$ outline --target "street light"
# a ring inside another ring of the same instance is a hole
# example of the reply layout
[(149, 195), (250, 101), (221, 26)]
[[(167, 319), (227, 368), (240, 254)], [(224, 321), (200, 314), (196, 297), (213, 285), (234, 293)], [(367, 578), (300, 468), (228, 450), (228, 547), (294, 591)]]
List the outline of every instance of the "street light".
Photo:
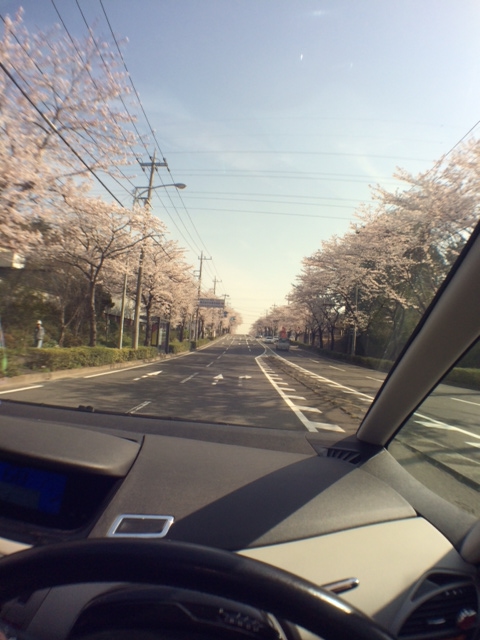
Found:
[[(144, 199), (143, 197), (142, 197), (144, 193), (148, 193), (154, 190), (159, 188), (174, 187), (180, 190), (185, 189), (186, 185), (183, 183), (170, 183), (149, 187), (150, 186), (144, 187), (135, 187), (134, 204), (139, 200)], [(144, 200), (149, 200), (149, 196)]]
[[(134, 323), (133, 348), (137, 350), (138, 346), (140, 315), (141, 290), (143, 274), (143, 247), (139, 259), (139, 264), (137, 276), (136, 301), (135, 300)], [(172, 187), (179, 189), (186, 189), (185, 183), (171, 183), (154, 186), (151, 183), (153, 180), (153, 170), (151, 171), (150, 181), (150, 185), (146, 187), (135, 187), (133, 202), (134, 206), (139, 200), (143, 199), (145, 208), (150, 205), (151, 193), (153, 189)], [(125, 273), (122, 297), (120, 326), (119, 343), (119, 348), (123, 347), (123, 332), (125, 312), (127, 283), (127, 273)], [(142, 196), (147, 192), (147, 198)]]

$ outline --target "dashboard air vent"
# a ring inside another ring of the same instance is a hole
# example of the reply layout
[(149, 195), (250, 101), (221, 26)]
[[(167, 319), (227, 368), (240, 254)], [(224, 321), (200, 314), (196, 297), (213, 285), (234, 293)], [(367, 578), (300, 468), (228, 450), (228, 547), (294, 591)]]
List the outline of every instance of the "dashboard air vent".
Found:
[(466, 631), (474, 627), (477, 621), (478, 605), (477, 593), (474, 585), (453, 585), (420, 604), (416, 610), (409, 616), (402, 626), (398, 635), (399, 638), (414, 638), (419, 637), (426, 638), (443, 637), (446, 632), (457, 634), (461, 631)]
[(358, 464), (361, 458), (361, 454), (357, 451), (339, 448), (332, 447), (327, 449), (327, 457), (339, 459), (348, 462), (352, 464)]

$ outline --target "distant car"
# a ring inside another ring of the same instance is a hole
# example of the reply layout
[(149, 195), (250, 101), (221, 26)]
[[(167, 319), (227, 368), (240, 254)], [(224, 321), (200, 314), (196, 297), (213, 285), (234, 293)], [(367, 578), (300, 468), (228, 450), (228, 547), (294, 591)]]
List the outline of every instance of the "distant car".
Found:
[(273, 337), (271, 336), (266, 336), (263, 338), (263, 342), (266, 343), (273, 343), (274, 341)]
[(279, 338), (278, 336), (274, 336), (273, 338), (273, 342), (275, 343), (278, 342)]
[(287, 338), (279, 338), (276, 344), (275, 348), (278, 352), (278, 350), (282, 350), (289, 351), (290, 347), (290, 340)]

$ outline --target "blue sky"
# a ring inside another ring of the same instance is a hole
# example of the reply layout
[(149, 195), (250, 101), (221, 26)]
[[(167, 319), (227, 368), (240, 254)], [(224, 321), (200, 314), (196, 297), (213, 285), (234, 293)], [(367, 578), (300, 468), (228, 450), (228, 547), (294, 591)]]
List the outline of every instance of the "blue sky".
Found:
[[(123, 50), (128, 69), (175, 181), (187, 183), (187, 190), (154, 200), (154, 210), (166, 223), (172, 236), (188, 249), (189, 258), (197, 270), (200, 250), (213, 259), (204, 263), (204, 286), (218, 278), (217, 293), (230, 295), (230, 303), (243, 315), (245, 329), (274, 304), (283, 304), (301, 268), (301, 259), (318, 249), (322, 240), (345, 233), (358, 205), (369, 199), (371, 183), (395, 188), (391, 175), (398, 165), (413, 173), (427, 169), (480, 119), (480, 3), (468, 0), (255, 0), (102, 0), (116, 36), (129, 38)], [(26, 26), (43, 28), (59, 20), (51, 0), (0, 1), (1, 15), (14, 14), (20, 5), (24, 6)], [(97, 35), (112, 41), (99, 0), (77, 0)], [(56, 0), (56, 5), (72, 35), (87, 32), (76, 0)], [(148, 134), (148, 126), (135, 102), (139, 130)], [(126, 205), (132, 197), (116, 186), (115, 193)], [(165, 184), (171, 181), (165, 171), (161, 176)], [(138, 187), (147, 183), (140, 175)]]

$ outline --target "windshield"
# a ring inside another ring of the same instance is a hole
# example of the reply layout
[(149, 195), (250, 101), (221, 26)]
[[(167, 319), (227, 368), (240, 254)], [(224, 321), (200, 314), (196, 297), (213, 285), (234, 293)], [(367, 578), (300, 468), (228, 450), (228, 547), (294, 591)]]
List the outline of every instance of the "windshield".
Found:
[(237, 2), (218, 0), (132, 3), (126, 0), (8, 1), (1, 2), (0, 111), (0, 338), (2, 399), (222, 424), (272, 428), (311, 433), (354, 434), (383, 381), (469, 237), (478, 219), (479, 8), (475, 2), (401, 2), (328, 0)]

